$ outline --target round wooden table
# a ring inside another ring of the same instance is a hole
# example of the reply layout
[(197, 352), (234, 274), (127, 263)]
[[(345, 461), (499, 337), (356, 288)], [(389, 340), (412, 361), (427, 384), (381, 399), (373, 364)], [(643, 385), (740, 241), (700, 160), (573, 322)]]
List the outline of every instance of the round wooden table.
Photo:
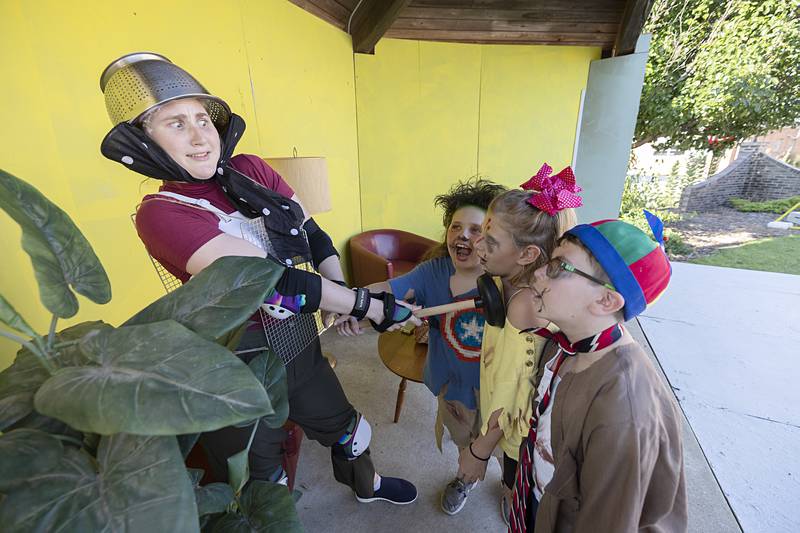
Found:
[(421, 384), (423, 377), (423, 371), (427, 354), (427, 344), (417, 344), (413, 334), (407, 334), (399, 331), (381, 333), (378, 340), (378, 349), (381, 360), (387, 368), (401, 378), (398, 390), (394, 418), (394, 422), (398, 423), (408, 379)]

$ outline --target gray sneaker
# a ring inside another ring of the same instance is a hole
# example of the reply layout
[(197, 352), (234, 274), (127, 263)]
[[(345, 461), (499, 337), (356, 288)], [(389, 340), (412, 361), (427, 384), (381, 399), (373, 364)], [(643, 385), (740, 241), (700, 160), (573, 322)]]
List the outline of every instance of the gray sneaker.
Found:
[(449, 515), (454, 515), (460, 511), (465, 505), (469, 491), (478, 483), (476, 482), (468, 484), (459, 478), (454, 478), (447, 486), (443, 492), (441, 498), (441, 507), (444, 512)]

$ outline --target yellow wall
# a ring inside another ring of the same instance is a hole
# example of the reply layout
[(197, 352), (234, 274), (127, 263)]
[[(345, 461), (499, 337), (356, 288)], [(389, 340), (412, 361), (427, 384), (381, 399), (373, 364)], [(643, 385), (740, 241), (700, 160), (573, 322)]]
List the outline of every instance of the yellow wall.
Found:
[[(322, 155), (328, 158), (334, 212), (316, 217), (340, 246), (360, 228), (357, 155), (353, 62), (350, 36), (284, 0), (201, 1), (73, 2), (0, 0), (0, 101), (4, 102), (3, 126), (0, 130), (0, 167), (28, 181), (68, 212), (90, 241), (109, 274), (114, 298), (111, 303), (100, 307), (81, 298), (81, 311), (71, 322), (100, 318), (116, 324), (164, 293), (129, 218), (142, 194), (156, 189), (153, 181), (140, 186), (143, 178), (100, 156), (99, 143), (110, 127), (98, 81), (102, 69), (114, 58), (132, 51), (149, 50), (160, 52), (193, 74), (248, 121), (248, 130), (238, 150), (276, 157), (290, 155), (296, 146), (300, 155)], [(20, 250), (18, 226), (0, 211), (0, 247), (3, 259), (0, 269), (0, 291), (39, 331), (45, 331), (50, 320), (38, 300), (38, 291), (28, 257)], [(11, 362), (16, 346), (0, 338), (0, 369)]]
[(559, 169), (571, 162), (581, 91), (585, 88), (590, 62), (600, 56), (597, 48), (451, 44), (384, 39), (379, 42), (375, 56), (356, 55), (356, 94), (359, 131), (358, 135), (363, 221), (364, 229), (398, 227), (434, 238), (441, 237), (441, 214), (435, 211), (432, 202), (434, 196), (446, 191), (454, 181), (479, 174), (509, 186), (517, 186), (533, 174), (544, 161)]
[[(543, 159), (560, 166), (571, 159), (579, 92), (585, 84), (589, 61), (599, 56), (597, 49), (461, 45), (382, 40), (375, 56), (352, 55), (350, 36), (284, 0), (140, 1), (133, 3), (0, 0), (0, 97), (5, 125), (0, 129), (0, 167), (30, 182), (69, 213), (94, 247), (111, 276), (113, 302), (101, 307), (81, 299), (81, 312), (61, 325), (97, 318), (116, 324), (164, 293), (129, 218), (141, 196), (157, 186), (99, 155), (99, 143), (110, 127), (98, 81), (101, 70), (113, 59), (130, 51), (150, 50), (162, 53), (193, 74), (248, 121), (248, 130), (238, 150), (275, 157), (291, 155), (294, 146), (301, 155), (322, 155), (328, 159), (334, 212), (315, 216), (341, 250), (347, 238), (362, 230), (382, 226), (397, 227), (438, 238), (441, 214), (434, 213), (430, 200), (456, 180), (481, 172), (511, 186), (520, 183)], [(19, 246), (20, 229), (0, 211), (0, 292), (41, 332), (50, 321), (41, 304), (29, 260)], [(11, 362), (16, 346), (0, 338), (0, 369)]]

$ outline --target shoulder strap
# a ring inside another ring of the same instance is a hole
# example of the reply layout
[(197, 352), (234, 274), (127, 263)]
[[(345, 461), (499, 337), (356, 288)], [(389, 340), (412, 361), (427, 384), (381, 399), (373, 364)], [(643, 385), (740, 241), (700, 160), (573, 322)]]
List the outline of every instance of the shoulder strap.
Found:
[(236, 213), (232, 214), (226, 213), (212, 204), (211, 202), (203, 198), (197, 198), (185, 196), (171, 191), (160, 191), (154, 194), (157, 195), (167, 197), (182, 203), (191, 205), (210, 212), (214, 214), (224, 222), (229, 222), (235, 218), (245, 218), (235, 216)]

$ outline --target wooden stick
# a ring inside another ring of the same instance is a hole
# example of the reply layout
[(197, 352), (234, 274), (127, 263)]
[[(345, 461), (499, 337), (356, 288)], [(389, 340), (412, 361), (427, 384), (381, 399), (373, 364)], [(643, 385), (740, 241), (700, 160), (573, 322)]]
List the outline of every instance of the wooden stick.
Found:
[(459, 301), (448, 304), (419, 309), (413, 312), (414, 316), (420, 318), (442, 314), (449, 312), (476, 308), (476, 303), (475, 299), (469, 299), (467, 300)]

